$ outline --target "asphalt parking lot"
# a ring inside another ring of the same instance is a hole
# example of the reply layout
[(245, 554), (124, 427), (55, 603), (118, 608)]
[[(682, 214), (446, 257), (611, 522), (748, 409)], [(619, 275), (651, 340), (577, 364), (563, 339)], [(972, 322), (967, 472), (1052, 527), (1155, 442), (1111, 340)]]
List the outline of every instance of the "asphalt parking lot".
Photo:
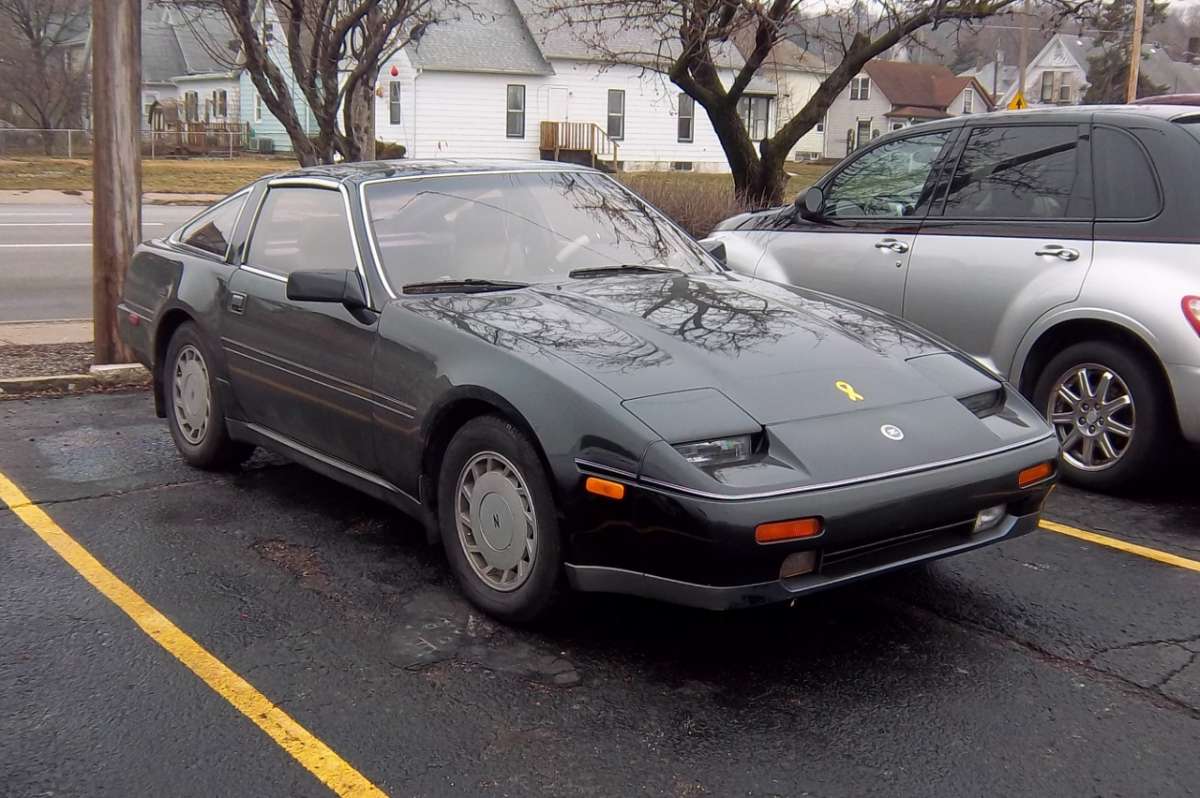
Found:
[(427, 548), (414, 526), (385, 507), (312, 473), (259, 453), (242, 471), (215, 476), (182, 464), (146, 393), (0, 402), (0, 472), (67, 535), (146, 602), (137, 622), (59, 554), (27, 522), (29, 506), (0, 511), (0, 795), (329, 795), (305, 738), (272, 739), (240, 705), (235, 680), (204, 681), (192, 671), (195, 654), (171, 655), (171, 636), (146, 633), (154, 610), (294, 722), (362, 780), (342, 782), (341, 794), (626, 796), (1187, 795), (1200, 790), (1200, 570), (1200, 502), (1192, 468), (1182, 468), (1137, 498), (1107, 498), (1060, 487), (1048, 502), (1047, 518), (1178, 558), (1175, 565), (1047, 530), (929, 567), (768, 610), (718, 615), (605, 596), (580, 600), (551, 628), (533, 633), (501, 627), (472, 611), (457, 592), (439, 551)]

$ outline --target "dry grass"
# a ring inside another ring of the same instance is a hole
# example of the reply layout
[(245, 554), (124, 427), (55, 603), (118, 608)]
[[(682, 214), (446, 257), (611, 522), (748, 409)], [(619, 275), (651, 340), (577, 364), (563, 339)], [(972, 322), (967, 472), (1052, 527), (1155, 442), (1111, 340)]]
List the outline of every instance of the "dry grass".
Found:
[[(695, 237), (706, 236), (718, 222), (747, 209), (734, 197), (732, 178), (727, 174), (672, 172), (636, 172), (621, 174), (620, 180), (676, 221)], [(801, 192), (827, 171), (829, 166), (825, 164), (789, 163), (786, 169), (791, 176), (784, 195), (789, 200)]]
[[(143, 160), (143, 192), (224, 194), (229, 193), (265, 174), (295, 168), (296, 162), (290, 159), (243, 159)], [(92, 189), (92, 165), (90, 160), (25, 157), (0, 160), (0, 189), (28, 190), (39, 189), (86, 191)]]

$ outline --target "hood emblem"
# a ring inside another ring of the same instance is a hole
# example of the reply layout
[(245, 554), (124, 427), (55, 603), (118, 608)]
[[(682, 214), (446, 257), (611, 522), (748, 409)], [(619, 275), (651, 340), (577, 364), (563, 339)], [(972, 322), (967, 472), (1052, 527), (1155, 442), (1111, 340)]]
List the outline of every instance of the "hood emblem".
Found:
[(880, 431), (883, 436), (894, 441), (901, 441), (904, 437), (904, 433), (898, 426), (891, 424), (885, 424), (880, 427)]

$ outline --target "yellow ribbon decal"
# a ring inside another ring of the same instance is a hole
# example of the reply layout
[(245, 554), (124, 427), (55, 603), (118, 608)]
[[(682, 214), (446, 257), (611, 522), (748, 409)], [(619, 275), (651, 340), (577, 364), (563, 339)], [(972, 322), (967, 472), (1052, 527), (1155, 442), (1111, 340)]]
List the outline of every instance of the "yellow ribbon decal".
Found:
[(835, 384), (836, 389), (844, 393), (852, 402), (863, 401), (864, 397), (855, 390), (852, 385), (847, 382), (839, 379)]

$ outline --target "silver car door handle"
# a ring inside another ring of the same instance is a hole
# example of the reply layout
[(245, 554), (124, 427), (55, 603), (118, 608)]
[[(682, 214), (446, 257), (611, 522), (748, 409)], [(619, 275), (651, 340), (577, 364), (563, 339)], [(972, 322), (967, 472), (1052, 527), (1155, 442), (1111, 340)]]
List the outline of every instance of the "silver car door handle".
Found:
[(882, 250), (888, 250), (897, 253), (903, 253), (908, 251), (909, 247), (903, 242), (890, 238), (886, 238), (875, 243), (875, 247)]
[(1076, 261), (1080, 256), (1079, 250), (1056, 244), (1047, 244), (1035, 251), (1035, 255), (1042, 256), (1053, 256), (1065, 261)]

